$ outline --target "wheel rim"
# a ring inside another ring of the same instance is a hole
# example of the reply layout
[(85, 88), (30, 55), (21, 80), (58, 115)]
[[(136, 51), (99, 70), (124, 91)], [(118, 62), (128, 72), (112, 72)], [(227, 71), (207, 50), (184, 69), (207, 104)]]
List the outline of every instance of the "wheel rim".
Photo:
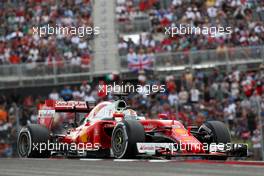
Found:
[(20, 136), (19, 141), (18, 150), (19, 148), (18, 152), (19, 150), (19, 155), (23, 157), (26, 157), (29, 151), (30, 147), (30, 142), (29, 137), (26, 133), (22, 133)]
[(119, 129), (117, 129), (114, 133), (113, 143), (112, 148), (114, 152), (117, 156), (121, 156), (122, 155), (124, 151), (126, 146), (126, 142), (124, 132), (120, 127)]

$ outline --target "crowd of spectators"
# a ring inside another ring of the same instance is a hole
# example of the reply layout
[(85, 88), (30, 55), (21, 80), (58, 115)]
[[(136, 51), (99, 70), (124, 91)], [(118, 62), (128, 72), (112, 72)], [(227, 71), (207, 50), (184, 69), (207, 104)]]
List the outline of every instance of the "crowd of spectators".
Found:
[(34, 28), (47, 26), (47, 25), (55, 27), (57, 26), (66, 27), (93, 27), (92, 14), (92, 0), (75, 0), (71, 1), (65, 0), (58, 1), (54, 0), (34, 0), (18, 1), (8, 0), (0, 2), (0, 64), (10, 64), (29, 63), (32, 68), (36, 67), (36, 63), (45, 63), (46, 65), (53, 64), (62, 65), (67, 62), (75, 66), (78, 65), (78, 66), (82, 65), (86, 66), (90, 64), (92, 51), (91, 42), (93, 38), (93, 35), (86, 35), (82, 37), (65, 33), (58, 35), (47, 35), (41, 36), (34, 32)]
[[(180, 51), (184, 52), (210, 49), (225, 50), (229, 48), (238, 47), (256, 46), (264, 44), (264, 2), (261, 0), (125, 0), (117, 0), (116, 13), (116, 18), (119, 24), (122, 28), (119, 41), (119, 48), (121, 55), (125, 55), (129, 50), (131, 48), (137, 51), (144, 49), (145, 51), (150, 50), (155, 53), (164, 52), (175, 52)], [(213, 36), (205, 34), (181, 34), (172, 36), (170, 35), (165, 35), (165, 27), (172, 26), (178, 27), (181, 25), (188, 25), (202, 28), (203, 27), (231, 27), (233, 33)], [(127, 39), (126, 35), (129, 33), (137, 33), (140, 38), (139, 40)], [(143, 26), (147, 24), (151, 24), (142, 30), (132, 31), (134, 30), (133, 25)], [(143, 33), (146, 37), (142, 37)], [(121, 25), (125, 23), (127, 25)]]
[[(166, 92), (154, 93), (147, 96), (144, 92), (135, 92), (129, 94), (127, 100), (129, 105), (138, 112), (139, 115), (143, 115), (147, 118), (158, 118), (158, 113), (166, 113), (168, 118), (181, 120), (186, 125), (200, 125), (206, 120), (219, 120), (225, 122), (228, 126), (231, 132), (233, 138), (244, 142), (246, 141), (252, 143), (251, 148), (254, 152), (254, 159), (260, 159), (260, 152), (261, 148), (260, 141), (260, 114), (262, 118), (264, 122), (264, 71), (260, 70), (256, 72), (242, 72), (235, 69), (229, 73), (221, 73), (217, 68), (209, 74), (201, 71), (194, 72), (187, 70), (183, 73), (181, 77), (167, 76), (165, 80), (158, 80), (154, 75), (146, 76), (147, 74), (139, 75), (138, 80), (129, 83), (144, 85), (166, 85)], [(12, 156), (12, 147), (15, 147), (15, 142), (17, 115), (19, 116), (19, 126), (23, 126), (30, 123), (36, 123), (37, 119), (37, 105), (47, 99), (60, 100), (83, 100), (93, 102), (98, 102), (113, 99), (111, 94), (101, 96), (98, 92), (98, 84), (85, 82), (80, 85), (74, 86), (66, 86), (60, 90), (53, 89), (48, 95), (42, 95), (38, 97), (27, 96), (22, 99), (14, 93), (11, 97), (1, 97), (0, 108), (0, 135), (2, 144), (8, 145), (4, 141), (8, 141), (9, 147), (4, 147), (5, 149), (0, 150), (1, 156)], [(122, 81), (115, 77), (116, 80), (105, 82), (100, 80), (99, 84), (111, 84), (115, 81), (121, 83)], [(21, 110), (17, 113), (17, 107)]]

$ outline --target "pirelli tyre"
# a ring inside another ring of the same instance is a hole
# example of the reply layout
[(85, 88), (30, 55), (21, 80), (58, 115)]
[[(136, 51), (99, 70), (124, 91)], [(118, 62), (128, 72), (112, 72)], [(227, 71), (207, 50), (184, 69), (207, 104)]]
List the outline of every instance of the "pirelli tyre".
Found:
[(139, 142), (145, 142), (145, 133), (143, 125), (138, 122), (139, 121), (133, 120), (126, 120), (118, 123), (114, 129), (112, 133), (111, 145), (113, 154), (115, 158), (121, 159), (122, 158), (135, 158), (138, 152), (137, 149), (136, 143)]
[[(205, 125), (208, 129), (209, 128), (211, 135), (212, 136), (210, 142), (208, 144), (214, 143), (219, 144), (226, 144), (231, 143), (231, 137), (230, 133), (228, 129), (224, 123), (220, 121), (208, 121), (204, 123), (204, 127)], [(228, 157), (226, 156), (212, 156), (205, 159), (216, 160), (227, 160)]]
[[(38, 124), (31, 124), (22, 128), (20, 131), (17, 142), (17, 151), (19, 156), (23, 158), (45, 158), (50, 156), (50, 152), (48, 150), (47, 143), (50, 135), (49, 130), (45, 127)], [(40, 150), (40, 145), (42, 145), (41, 149)]]

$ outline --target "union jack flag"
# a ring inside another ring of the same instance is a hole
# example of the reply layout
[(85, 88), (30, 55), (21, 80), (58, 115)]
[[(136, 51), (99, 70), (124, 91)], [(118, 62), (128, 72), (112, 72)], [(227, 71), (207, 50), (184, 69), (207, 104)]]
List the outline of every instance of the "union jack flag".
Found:
[(146, 55), (135, 55), (131, 57), (126, 58), (128, 59), (128, 67), (131, 71), (135, 71), (150, 70), (152, 66), (153, 62), (153, 57)]

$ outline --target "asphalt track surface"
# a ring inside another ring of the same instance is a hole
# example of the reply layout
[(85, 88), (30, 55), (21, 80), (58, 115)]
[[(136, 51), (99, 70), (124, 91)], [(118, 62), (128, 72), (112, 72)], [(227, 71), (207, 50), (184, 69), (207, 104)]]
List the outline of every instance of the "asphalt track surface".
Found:
[(0, 175), (3, 176), (75, 176), (115, 176), (113, 175), (122, 176), (156, 176), (154, 175), (163, 176), (234, 176), (264, 176), (264, 164), (247, 164), (211, 162), (210, 163), (204, 162), (177, 161), (155, 160), (110, 160), (112, 159), (104, 160), (88, 159), (83, 160), (75, 159), (0, 159)]

